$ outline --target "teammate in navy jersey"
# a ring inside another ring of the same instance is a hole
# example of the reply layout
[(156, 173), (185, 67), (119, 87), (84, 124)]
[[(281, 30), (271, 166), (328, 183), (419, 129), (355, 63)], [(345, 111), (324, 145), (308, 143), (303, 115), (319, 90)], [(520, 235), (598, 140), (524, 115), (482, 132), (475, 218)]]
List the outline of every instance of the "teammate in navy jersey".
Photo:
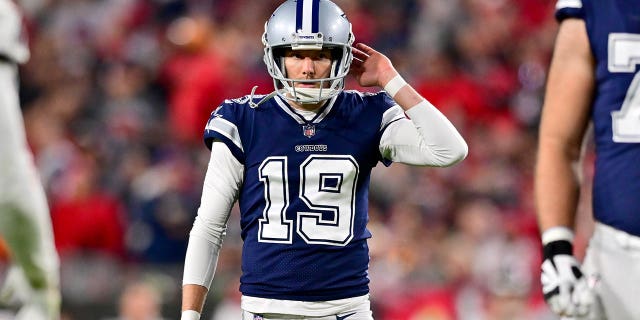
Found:
[[(251, 95), (223, 102), (212, 115), (206, 126), (204, 139), (212, 154), (205, 178), (201, 203), (190, 237), (184, 269), (182, 319), (198, 319), (213, 277), (230, 210), (235, 201), (239, 202), (243, 244), (241, 284), (243, 319), (372, 319), (367, 276), (369, 259), (367, 241), (371, 234), (367, 229), (368, 190), (371, 170), (379, 161), (386, 165), (397, 162), (420, 166), (450, 166), (464, 159), (467, 153), (466, 143), (451, 123), (402, 79), (387, 57), (363, 44), (355, 45), (350, 23), (340, 8), (328, 0), (288, 0), (276, 9), (265, 25), (263, 40), (265, 47), (264, 61), (274, 81), (275, 92), (265, 96)], [(343, 90), (345, 75), (351, 73), (363, 87), (377, 86), (386, 90), (373, 94)]]
[[(572, 316), (582, 319), (640, 319), (640, 165), (640, 3), (629, 0), (559, 0), (556, 7), (556, 18), (561, 22), (557, 37), (548, 80), (540, 131), (536, 178), (536, 195), (539, 221), (544, 249), (541, 279), (545, 298), (553, 311), (562, 316)], [(589, 122), (593, 122), (596, 158), (593, 186), (593, 208), (595, 226), (582, 267), (572, 255), (573, 228), (579, 193), (579, 173), (582, 144)]]

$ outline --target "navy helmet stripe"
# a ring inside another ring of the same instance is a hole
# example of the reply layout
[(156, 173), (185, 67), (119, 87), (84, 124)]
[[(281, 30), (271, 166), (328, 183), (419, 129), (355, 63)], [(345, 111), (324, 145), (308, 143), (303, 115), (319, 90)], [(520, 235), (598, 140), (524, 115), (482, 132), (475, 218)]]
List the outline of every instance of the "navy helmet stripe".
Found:
[(312, 9), (312, 33), (316, 33), (319, 32), (319, 1), (321, 0), (313, 0)]
[(297, 1), (296, 20), (296, 32), (303, 29), (303, 16), (304, 0), (299, 0)]
[(296, 32), (301, 31), (304, 33), (315, 33), (319, 32), (319, 4), (320, 0), (298, 0), (296, 3)]

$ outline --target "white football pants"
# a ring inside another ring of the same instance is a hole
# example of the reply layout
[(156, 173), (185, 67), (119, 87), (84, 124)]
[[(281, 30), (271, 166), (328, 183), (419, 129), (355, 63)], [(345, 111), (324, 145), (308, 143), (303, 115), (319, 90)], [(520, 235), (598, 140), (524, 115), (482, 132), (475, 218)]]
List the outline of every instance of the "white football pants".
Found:
[(583, 265), (583, 272), (594, 289), (596, 294), (597, 300), (592, 312), (588, 317), (579, 319), (598, 320), (609, 320), (640, 319), (640, 237), (634, 236), (600, 223), (596, 223), (593, 235), (590, 240)]
[(243, 311), (243, 315), (242, 320), (373, 320), (373, 318), (369, 299), (360, 303), (350, 309), (335, 315), (323, 316), (317, 317), (286, 314), (255, 314), (248, 311)]

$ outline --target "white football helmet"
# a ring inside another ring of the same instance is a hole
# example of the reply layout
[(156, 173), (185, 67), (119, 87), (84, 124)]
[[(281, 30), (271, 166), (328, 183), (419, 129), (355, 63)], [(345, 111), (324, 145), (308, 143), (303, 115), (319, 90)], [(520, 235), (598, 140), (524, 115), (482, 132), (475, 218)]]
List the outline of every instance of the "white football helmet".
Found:
[[(353, 59), (351, 46), (355, 38), (352, 32), (352, 27), (345, 14), (336, 4), (328, 0), (287, 0), (276, 9), (270, 18), (265, 24), (265, 31), (262, 38), (264, 46), (264, 61), (270, 75), (273, 79), (276, 92), (285, 99), (304, 104), (314, 104), (334, 97), (344, 89), (344, 77), (348, 74), (350, 65)], [(332, 49), (332, 60), (331, 72), (328, 78), (296, 80), (287, 77), (283, 55), (286, 48), (294, 50), (320, 50), (324, 48)], [(320, 82), (319, 88), (295, 88), (295, 82)]]

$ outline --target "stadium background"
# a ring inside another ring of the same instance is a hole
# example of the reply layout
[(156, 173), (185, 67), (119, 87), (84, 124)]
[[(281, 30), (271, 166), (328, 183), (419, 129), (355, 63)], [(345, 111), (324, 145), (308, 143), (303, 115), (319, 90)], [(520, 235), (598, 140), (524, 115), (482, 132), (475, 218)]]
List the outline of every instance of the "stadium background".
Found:
[[(274, 90), (262, 61), (261, 37), (264, 22), (280, 1), (270, 0), (99, 0), (20, 0), (29, 34), (32, 59), (22, 68), (21, 97), (28, 135), (49, 199), (56, 241), (62, 263), (63, 319), (115, 319), (136, 303), (138, 309), (158, 310), (165, 319), (178, 319), (182, 265), (191, 224), (198, 206), (208, 153), (200, 138), (208, 115), (224, 98), (243, 96), (256, 84), (260, 94)], [(540, 250), (533, 205), (532, 182), (537, 129), (547, 68), (558, 24), (553, 20), (554, 0), (337, 0), (353, 24), (357, 42), (366, 42), (389, 56), (403, 76), (453, 121), (469, 143), (469, 158), (452, 168), (433, 170), (397, 165), (373, 172), (371, 192), (370, 227), (373, 233), (370, 272), (374, 313), (379, 320), (426, 319), (553, 319), (543, 302), (538, 282)], [(241, 244), (237, 208), (233, 211), (215, 279), (202, 319), (237, 319)], [(590, 224), (585, 218), (577, 238), (578, 255), (583, 251)], [(584, 194), (579, 214), (589, 216), (588, 194)], [(591, 160), (585, 166), (585, 183), (589, 183)], [(347, 88), (359, 88), (350, 79)]]

